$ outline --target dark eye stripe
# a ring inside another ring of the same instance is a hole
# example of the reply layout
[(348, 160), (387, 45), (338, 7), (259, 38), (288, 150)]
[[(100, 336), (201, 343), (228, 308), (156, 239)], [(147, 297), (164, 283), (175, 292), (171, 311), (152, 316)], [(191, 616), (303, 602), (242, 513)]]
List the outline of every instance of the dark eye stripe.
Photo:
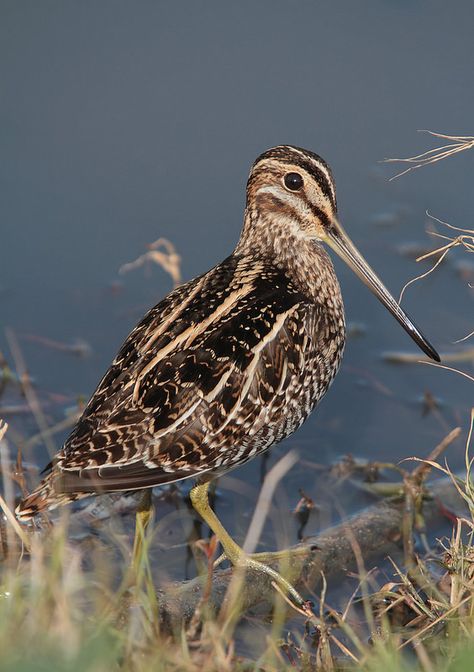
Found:
[(331, 227), (331, 223), (330, 219), (326, 213), (321, 209), (312, 203), (308, 203), (309, 206), (313, 214), (318, 218), (325, 229), (329, 229)]
[(335, 211), (336, 209), (336, 204), (333, 192), (332, 186), (325, 174), (313, 163), (302, 158), (289, 158), (284, 160), (284, 162), (292, 165), (296, 165), (300, 167), (310, 174), (317, 183), (323, 193), (330, 201)]

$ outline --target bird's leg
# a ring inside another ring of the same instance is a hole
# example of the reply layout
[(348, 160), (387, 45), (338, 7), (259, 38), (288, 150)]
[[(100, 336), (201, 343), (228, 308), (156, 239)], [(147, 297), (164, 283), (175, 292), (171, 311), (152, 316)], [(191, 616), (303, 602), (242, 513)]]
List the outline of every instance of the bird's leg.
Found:
[(148, 488), (143, 491), (143, 493), (137, 508), (134, 540), (132, 556), (132, 566), (136, 571), (139, 568), (142, 551), (145, 540), (146, 532), (148, 526), (153, 512), (152, 497), (152, 488)]
[[(279, 587), (286, 594), (293, 600), (298, 607), (305, 607), (305, 601), (292, 585), (280, 574), (272, 568), (262, 563), (260, 559), (270, 554), (257, 554), (258, 560), (253, 556), (247, 555), (243, 550), (230, 536), (223, 526), (210, 506), (208, 496), (209, 482), (195, 485), (189, 494), (194, 508), (216, 535), (223, 548), (226, 558), (235, 566), (242, 566), (249, 569), (267, 574)], [(272, 559), (276, 559), (274, 555)]]

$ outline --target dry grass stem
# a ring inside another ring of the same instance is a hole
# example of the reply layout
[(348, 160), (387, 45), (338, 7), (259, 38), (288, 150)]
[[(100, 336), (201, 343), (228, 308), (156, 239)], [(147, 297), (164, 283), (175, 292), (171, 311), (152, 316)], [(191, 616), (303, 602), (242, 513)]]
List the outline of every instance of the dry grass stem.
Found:
[(268, 516), (274, 491), (281, 480), (290, 469), (296, 464), (298, 457), (295, 451), (290, 451), (283, 456), (272, 468), (266, 475), (259, 496), (254, 512), (243, 546), (243, 550), (248, 554), (253, 553), (260, 538), (263, 527)]
[(435, 217), (426, 211), (428, 217), (439, 224), (457, 232), (460, 235), (454, 236), (443, 235), (435, 231), (429, 231), (430, 235), (449, 241), (446, 244), (416, 258), (417, 262), (426, 260), (434, 256), (439, 256), (434, 265), (427, 271), (413, 278), (406, 283), (400, 292), (399, 301), (400, 304), (407, 288), (414, 283), (425, 278), (435, 271), (445, 258), (450, 251), (457, 247), (462, 247), (470, 253), (474, 252), (474, 230), (456, 227), (440, 219)]
[(11, 527), (15, 532), (27, 550), (31, 549), (30, 548), (30, 542), (28, 537), (18, 522), (16, 518), (10, 509), (1, 495), (0, 496), (0, 506), (7, 520)]
[[(425, 272), (408, 281), (403, 287), (401, 291), (398, 299), (398, 303), (401, 304), (404, 295), (407, 288), (416, 282), (420, 280), (425, 278), (436, 270), (436, 269), (443, 261), (451, 248), (451, 246), (447, 246), (447, 249), (444, 250), (434, 265), (434, 266)], [(416, 261), (420, 261), (433, 253), (430, 252), (422, 257), (418, 257)]]
[(25, 397), (47, 446), (51, 458), (56, 452), (56, 447), (51, 438), (47, 421), (36, 393), (31, 381), (22, 353), (15, 335), (10, 329), (6, 329), (6, 336), (15, 364), (15, 366)]
[(181, 258), (178, 254), (173, 244), (165, 238), (160, 238), (149, 245), (149, 249), (145, 254), (141, 255), (133, 261), (122, 265), (119, 270), (119, 274), (124, 274), (130, 271), (145, 265), (149, 262), (157, 264), (167, 273), (171, 276), (175, 288), (182, 282), (181, 269)]
[[(457, 427), (452, 430), (449, 433), (433, 450), (426, 460), (432, 463), (437, 461), (441, 455), (449, 446), (453, 442), (461, 435), (462, 431), (461, 427)], [(418, 485), (421, 485), (423, 481), (428, 475), (431, 469), (431, 467), (426, 463), (422, 464), (415, 468), (411, 475), (411, 478), (415, 479)], [(406, 459), (412, 459), (411, 457)]]
[(434, 362), (425, 360), (418, 360), (420, 364), (424, 364), (432, 366), (452, 372), (462, 376), (466, 378), (472, 382), (474, 382), (474, 376), (472, 376), (463, 371)]
[(461, 343), (469, 339), (473, 336), (474, 336), (474, 330), (470, 332), (470, 333), (463, 337), (455, 341), (454, 343), (457, 344)]
[(458, 136), (443, 134), (427, 130), (420, 130), (419, 132), (427, 133), (434, 137), (450, 141), (450, 144), (439, 146), (415, 156), (404, 158), (389, 158), (385, 159), (385, 163), (399, 163), (408, 164), (408, 167), (404, 170), (391, 177), (391, 181), (414, 170), (439, 161), (454, 155), (460, 152), (474, 148), (474, 137), (470, 136)]

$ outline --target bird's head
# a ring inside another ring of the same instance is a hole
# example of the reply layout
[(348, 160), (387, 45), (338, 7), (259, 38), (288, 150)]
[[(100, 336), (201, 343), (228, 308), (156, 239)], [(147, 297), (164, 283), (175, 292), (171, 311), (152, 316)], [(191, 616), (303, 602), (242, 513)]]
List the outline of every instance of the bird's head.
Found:
[(272, 238), (272, 226), (282, 245), (287, 238), (289, 246), (300, 239), (313, 241), (317, 244), (325, 243), (336, 252), (393, 315), (423, 351), (432, 359), (440, 361), (439, 355), (393, 297), (357, 249), (338, 220), (335, 184), (330, 168), (322, 158), (310, 151), (287, 145), (281, 145), (268, 150), (259, 156), (252, 167), (247, 186), (247, 212), (249, 225), (255, 237)]

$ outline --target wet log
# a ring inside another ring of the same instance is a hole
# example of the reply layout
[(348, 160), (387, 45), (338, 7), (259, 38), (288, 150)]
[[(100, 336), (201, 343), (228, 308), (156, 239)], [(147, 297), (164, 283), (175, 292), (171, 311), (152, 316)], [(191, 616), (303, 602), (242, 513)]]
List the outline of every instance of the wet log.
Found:
[[(303, 594), (317, 589), (324, 575), (329, 584), (333, 579), (357, 568), (357, 555), (359, 551), (367, 570), (378, 560), (400, 552), (404, 509), (403, 497), (378, 502), (337, 525), (286, 550), (270, 554), (270, 565), (283, 573)], [(212, 573), (212, 585), (206, 576), (165, 586), (157, 592), (160, 620), (164, 627), (172, 629), (190, 622), (197, 610), (201, 608), (203, 596), (206, 592), (206, 607), (216, 612), (220, 610), (228, 598), (228, 591), (234, 570), (215, 568)], [(455, 511), (458, 516), (465, 512), (463, 501), (449, 478), (432, 481), (423, 502), (423, 515), (426, 526), (432, 527), (444, 519), (446, 510)], [(239, 608), (243, 612), (263, 604), (271, 608), (275, 599), (275, 591), (268, 576), (248, 570), (239, 588)]]

